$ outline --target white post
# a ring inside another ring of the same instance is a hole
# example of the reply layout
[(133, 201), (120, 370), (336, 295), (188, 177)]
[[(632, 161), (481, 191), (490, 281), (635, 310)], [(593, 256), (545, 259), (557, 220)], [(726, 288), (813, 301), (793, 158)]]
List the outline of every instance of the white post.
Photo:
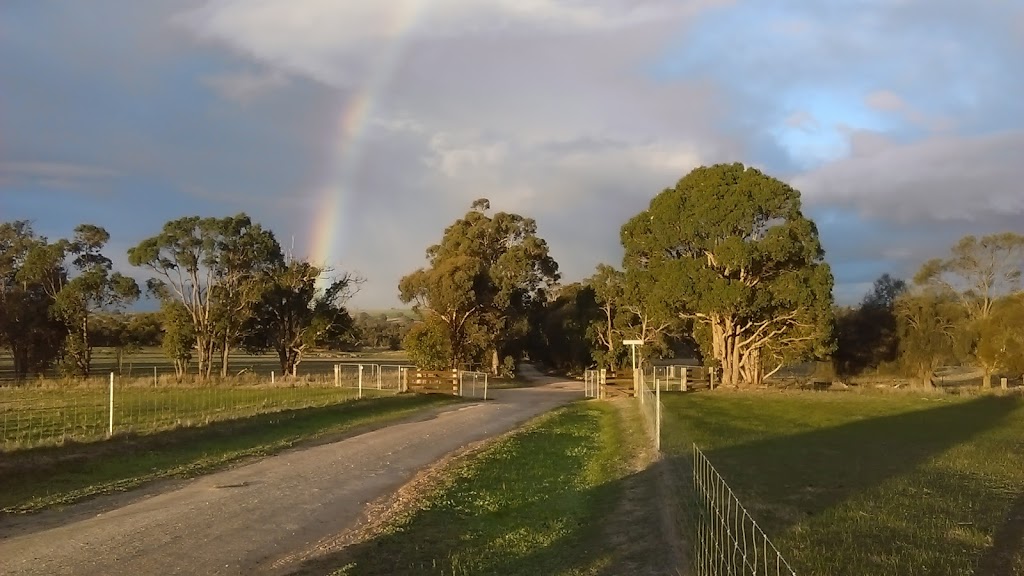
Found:
[(358, 393), (357, 398), (362, 398), (363, 376), (363, 368), (364, 370), (362, 363), (358, 367)]
[(1006, 390), (1008, 387), (1008, 379), (1006, 378), (1001, 378), (1001, 389)]
[(483, 399), (487, 401), (488, 381), (489, 376), (486, 372), (484, 375), (484, 388)]
[(335, 363), (334, 368), (334, 379), (335, 387), (339, 387), (340, 385), (340, 365)]
[(687, 381), (688, 375), (688, 368), (684, 366), (682, 370), (681, 381), (681, 391), (687, 391), (688, 385)]
[(154, 379), (154, 386), (158, 386), (158, 382), (157, 367), (155, 366), (153, 367)]
[(464, 371), (459, 370), (458, 375), (459, 396), (464, 396), (464, 388), (463, 390), (464, 382)]
[(656, 436), (655, 438), (656, 450), (660, 452), (661, 419), (660, 387), (656, 378), (655, 380), (656, 386)]
[(110, 372), (109, 389), (109, 414), (108, 437), (112, 437), (114, 422), (114, 372)]
[(273, 371), (272, 370), (270, 374), (271, 378), (271, 384), (274, 384), (275, 382), (275, 372)]
[(382, 376), (381, 369), (380, 365), (376, 365), (377, 375), (377, 386), (378, 390), (382, 389)]
[(642, 405), (644, 402), (644, 397), (645, 385), (642, 374), (638, 374), (637, 370), (634, 367), (633, 375), (634, 385), (634, 389), (638, 395)]

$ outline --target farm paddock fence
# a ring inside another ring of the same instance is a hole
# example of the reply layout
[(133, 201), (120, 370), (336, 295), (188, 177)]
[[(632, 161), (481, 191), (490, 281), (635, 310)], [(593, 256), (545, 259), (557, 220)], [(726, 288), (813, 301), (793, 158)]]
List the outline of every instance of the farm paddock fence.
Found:
[(796, 574), (778, 550), (744, 507), (723, 478), (699, 448), (693, 444), (693, 487), (695, 499), (693, 571), (696, 576), (792, 576)]
[[(719, 472), (694, 443), (691, 467), (692, 480), (690, 532), (693, 542), (690, 570), (697, 576), (795, 576), (795, 572), (739, 500)], [(679, 390), (666, 386), (661, 377), (676, 379), (678, 375), (654, 372), (645, 373), (638, 371), (636, 378), (638, 392), (637, 400), (647, 432), (656, 451), (661, 452), (664, 409), (661, 399), (662, 390)]]
[[(333, 365), (333, 371), (287, 378), (251, 376), (225, 383), (221, 382), (182, 385), (163, 377), (121, 378), (112, 373), (107, 378), (57, 383), (49, 381), (24, 385), (0, 387), (0, 452), (73, 442), (91, 442), (103, 440), (118, 434), (146, 434), (182, 427), (203, 426), (214, 422), (252, 417), (261, 414), (334, 405), (367, 397), (386, 396), (415, 389), (416, 376), (425, 374), (410, 364), (360, 364), (340, 363)], [(489, 379), (484, 372), (459, 371), (448, 376), (448, 393), (487, 400)]]

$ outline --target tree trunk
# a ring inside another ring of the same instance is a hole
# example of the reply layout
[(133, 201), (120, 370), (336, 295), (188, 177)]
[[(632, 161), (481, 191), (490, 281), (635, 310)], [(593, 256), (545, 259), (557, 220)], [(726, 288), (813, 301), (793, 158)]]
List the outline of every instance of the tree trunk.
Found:
[(929, 388), (933, 387), (932, 376), (933, 372), (931, 368), (926, 365), (922, 364), (919, 369), (919, 383), (922, 388)]
[(198, 372), (201, 379), (204, 377), (209, 360), (207, 356), (208, 348), (208, 342), (209, 338), (199, 330), (197, 328), (196, 335), (196, 342), (197, 360)]
[(500, 361), (499, 354), (497, 348), (492, 350), (491, 366), (492, 364), (492, 374), (495, 376), (499, 376), (499, 371), (501, 366)]
[(222, 342), (221, 356), (221, 377), (225, 379), (228, 375), (229, 365), (230, 339), (226, 334)]
[(983, 388), (988, 389), (992, 388), (992, 372), (985, 366), (983, 374)]

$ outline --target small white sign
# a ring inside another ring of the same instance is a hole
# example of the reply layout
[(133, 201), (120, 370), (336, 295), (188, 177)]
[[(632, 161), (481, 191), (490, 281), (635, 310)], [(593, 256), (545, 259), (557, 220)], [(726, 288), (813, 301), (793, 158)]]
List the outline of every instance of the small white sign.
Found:
[(625, 345), (643, 345), (643, 340), (624, 340), (623, 343)]

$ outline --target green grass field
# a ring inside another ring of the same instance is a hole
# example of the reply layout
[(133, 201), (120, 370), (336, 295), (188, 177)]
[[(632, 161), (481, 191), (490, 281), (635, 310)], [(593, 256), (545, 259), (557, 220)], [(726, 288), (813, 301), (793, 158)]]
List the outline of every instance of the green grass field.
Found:
[(440, 395), (404, 395), (396, 397), (369, 399), (328, 406), (285, 411), (214, 423), (208, 426), (176, 429), (141, 436), (131, 435), (119, 436), (109, 441), (39, 448), (4, 454), (0, 461), (0, 512), (11, 513), (29, 512), (70, 503), (101, 494), (124, 491), (159, 479), (192, 477), (207, 473), (244, 458), (269, 455), (305, 442), (336, 438), (363, 426), (380, 425), (408, 416), (421, 409), (458, 402), (457, 398)]
[(417, 574), (465, 575), (480, 574), (525, 575), (596, 574), (614, 562), (614, 551), (607, 543), (606, 518), (620, 500), (631, 435), (612, 405), (581, 402), (542, 417), (519, 431), (456, 463), (437, 484), (420, 496), (418, 505), (398, 516), (373, 538), (303, 567), (302, 574), (366, 575)]
[(693, 442), (698, 444), (799, 575), (1024, 575), (1024, 401), (1019, 397), (966, 397), (832, 393), (734, 393), (664, 394), (663, 448), (673, 456), (679, 482), (687, 483)]
[[(391, 394), (395, 391), (371, 388), (361, 391), (348, 387), (314, 386), (258, 386), (161, 387), (157, 388), (117, 385), (114, 390), (113, 434), (147, 434), (179, 427), (203, 426), (215, 422), (249, 417), (259, 414), (344, 403), (357, 398)], [(0, 451), (10, 451), (63, 443), (68, 441), (85, 442), (107, 439), (110, 426), (110, 394), (107, 386), (83, 385), (69, 388), (18, 387), (0, 390)]]
[[(113, 349), (95, 348), (92, 366), (93, 373), (102, 376), (114, 371), (127, 378), (152, 379), (155, 367), (158, 376), (164, 379), (173, 379), (174, 372), (172, 363), (168, 360), (160, 348), (146, 348), (125, 358), (119, 372)], [(379, 364), (386, 365), (409, 364), (405, 351), (330, 352), (323, 351), (312, 351), (306, 355), (298, 367), (299, 376), (323, 376), (332, 374), (334, 364)], [(277, 356), (272, 354), (254, 355), (235, 353), (229, 356), (229, 375), (253, 374), (268, 378), (273, 371), (280, 377), (281, 371)], [(0, 350), (0, 383), (13, 381), (12, 362), (8, 351)], [(56, 370), (50, 370), (44, 375), (48, 378), (59, 378)], [(219, 358), (214, 361), (214, 372), (219, 371)], [(194, 362), (191, 367), (191, 373), (197, 372)]]
[[(232, 358), (232, 376), (202, 381), (189, 377), (180, 381), (174, 377), (172, 368), (159, 350), (147, 349), (133, 356), (115, 376), (114, 405), (114, 433), (146, 433), (184, 426), (194, 426), (283, 410), (331, 405), (357, 397), (391, 393), (399, 389), (399, 364), (408, 364), (398, 356), (370, 358), (314, 357), (301, 364), (298, 378), (283, 378), (274, 374), (276, 359), (271, 356), (237, 356)], [(96, 376), (85, 379), (52, 377), (30, 379), (22, 382), (0, 380), (0, 410), (0, 450), (7, 451), (62, 443), (69, 440), (82, 442), (104, 439), (108, 435), (110, 412), (109, 373), (117, 368), (110, 350), (97, 349), (94, 365)], [(0, 359), (0, 373), (10, 369), (10, 358)], [(334, 366), (340, 366), (335, 376)]]

